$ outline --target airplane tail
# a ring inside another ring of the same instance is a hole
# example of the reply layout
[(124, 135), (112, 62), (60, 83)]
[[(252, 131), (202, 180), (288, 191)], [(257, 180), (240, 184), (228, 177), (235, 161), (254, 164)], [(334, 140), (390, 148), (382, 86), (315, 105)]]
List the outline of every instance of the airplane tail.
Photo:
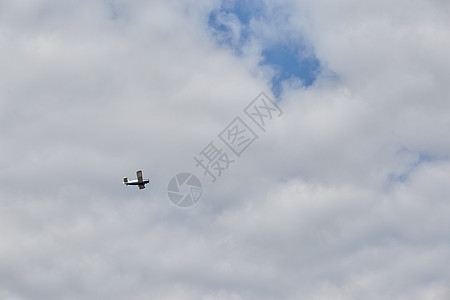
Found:
[(124, 184), (127, 185), (128, 181), (127, 177), (124, 177), (123, 180)]

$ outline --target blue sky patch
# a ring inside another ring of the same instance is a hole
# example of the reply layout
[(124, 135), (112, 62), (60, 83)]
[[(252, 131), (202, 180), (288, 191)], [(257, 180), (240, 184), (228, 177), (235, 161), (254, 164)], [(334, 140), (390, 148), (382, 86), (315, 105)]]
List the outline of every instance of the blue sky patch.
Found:
[[(285, 38), (286, 32), (280, 32), (281, 39), (274, 41), (271, 38), (262, 36), (260, 32), (256, 36), (254, 25), (250, 21), (255, 20), (261, 21), (267, 20), (267, 25), (275, 17), (270, 14), (277, 14), (276, 18), (280, 18), (280, 10), (269, 12), (263, 1), (256, 0), (238, 1), (223, 0), (220, 8), (211, 12), (209, 16), (208, 24), (212, 31), (217, 42), (232, 49), (236, 55), (243, 55), (243, 48), (249, 41), (257, 39), (261, 45), (268, 45), (261, 49), (261, 58), (260, 65), (272, 68), (274, 72), (271, 82), (273, 94), (278, 98), (281, 96), (283, 83), (290, 80), (297, 81), (301, 81), (302, 85), (306, 87), (311, 86), (314, 82), (321, 66), (319, 61), (314, 54), (306, 51), (306, 46), (298, 33), (289, 34), (289, 36), (299, 36), (298, 40), (294, 40)], [(288, 22), (288, 16), (284, 16), (282, 19)]]
[[(401, 183), (407, 181), (411, 173), (419, 167), (424, 163), (430, 162), (434, 160), (433, 157), (427, 154), (423, 153), (417, 153), (417, 158), (411, 163), (406, 166), (404, 171), (401, 173), (392, 173), (388, 176), (390, 181), (395, 182), (399, 182)], [(406, 148), (404, 148), (398, 153), (413, 153)]]
[(320, 63), (315, 56), (306, 56), (302, 57), (301, 54), (306, 51), (301, 46), (291, 45), (284, 45), (276, 45), (262, 51), (263, 60), (260, 64), (270, 66), (275, 69), (276, 72), (272, 79), (272, 90), (275, 96), (279, 97), (282, 91), (282, 83), (287, 80), (294, 79), (300, 79), (305, 87), (313, 84), (316, 78), (316, 74), (320, 67)]

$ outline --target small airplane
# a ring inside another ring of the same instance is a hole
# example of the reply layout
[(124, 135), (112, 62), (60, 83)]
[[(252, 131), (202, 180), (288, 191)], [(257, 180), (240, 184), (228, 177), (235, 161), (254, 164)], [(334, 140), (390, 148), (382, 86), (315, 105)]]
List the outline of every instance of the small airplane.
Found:
[(129, 181), (127, 177), (124, 177), (123, 181), (124, 185), (128, 186), (129, 185), (138, 185), (140, 190), (145, 188), (145, 184), (147, 184), (150, 182), (149, 179), (143, 179), (141, 170), (140, 170), (136, 172), (137, 176), (137, 180), (131, 180)]

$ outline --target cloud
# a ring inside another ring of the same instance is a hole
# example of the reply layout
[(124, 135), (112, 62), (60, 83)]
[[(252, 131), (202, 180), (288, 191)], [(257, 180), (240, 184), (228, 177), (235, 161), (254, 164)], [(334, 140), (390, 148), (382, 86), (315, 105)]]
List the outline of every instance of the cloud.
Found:
[(219, 8), (212, 11), (209, 16), (209, 25), (214, 37), (220, 45), (229, 46), (237, 55), (250, 54), (258, 57), (259, 67), (263, 67), (270, 73), (271, 89), (277, 99), (281, 95), (283, 88), (283, 83), (294, 82), (301, 86), (310, 86), (315, 80), (320, 68), (320, 62), (315, 56), (310, 44), (304, 39), (301, 30), (294, 27), (291, 20), (293, 16), (290, 10), (290, 6), (285, 3), (280, 5), (270, 1), (224, 1)]
[[(7, 299), (124, 299), (321, 299), (448, 299), (450, 275), (445, 264), (449, 259), (448, 228), (450, 163), (448, 85), (448, 5), (441, 1), (426, 2), (288, 1), (279, 2), (139, 1), (67, 2), (45, 1), (1, 2), (0, 7), (0, 53), (3, 57), (0, 72), (0, 228), (3, 241), (0, 246), (0, 297)], [(193, 157), (214, 139), (223, 151), (230, 151), (217, 136), (237, 115), (253, 126), (242, 110), (262, 91), (273, 91), (284, 114), (272, 120), (264, 132), (254, 126), (258, 138), (214, 184), (195, 164)], [(171, 177), (180, 172), (193, 172), (203, 183), (203, 195), (198, 203), (190, 209), (178, 209), (167, 199), (166, 188)], [(152, 182), (144, 191), (122, 186), (122, 176), (132, 177), (139, 168)], [(269, 59), (284, 53), (281, 60)]]

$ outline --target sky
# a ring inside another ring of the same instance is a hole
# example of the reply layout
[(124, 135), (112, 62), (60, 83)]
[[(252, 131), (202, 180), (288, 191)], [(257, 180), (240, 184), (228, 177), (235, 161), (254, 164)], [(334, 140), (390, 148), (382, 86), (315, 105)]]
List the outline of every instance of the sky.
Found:
[[(0, 299), (422, 299), (450, 300), (450, 131), (450, 34), (450, 2), (442, 0), (357, 1), (353, 0), (155, 1), (20, 0), (0, 2)], [(201, 197), (190, 207), (178, 207), (168, 197), (171, 179), (182, 173), (193, 174), (201, 183)], [(214, 144), (227, 166), (214, 180), (196, 161)], [(235, 124), (245, 124), (252, 135), (249, 146), (236, 154), (225, 142)], [(272, 110), (259, 107), (268, 117), (262, 129), (248, 111), (263, 98)], [(144, 190), (122, 184), (123, 177), (133, 178), (138, 169), (151, 181)]]

